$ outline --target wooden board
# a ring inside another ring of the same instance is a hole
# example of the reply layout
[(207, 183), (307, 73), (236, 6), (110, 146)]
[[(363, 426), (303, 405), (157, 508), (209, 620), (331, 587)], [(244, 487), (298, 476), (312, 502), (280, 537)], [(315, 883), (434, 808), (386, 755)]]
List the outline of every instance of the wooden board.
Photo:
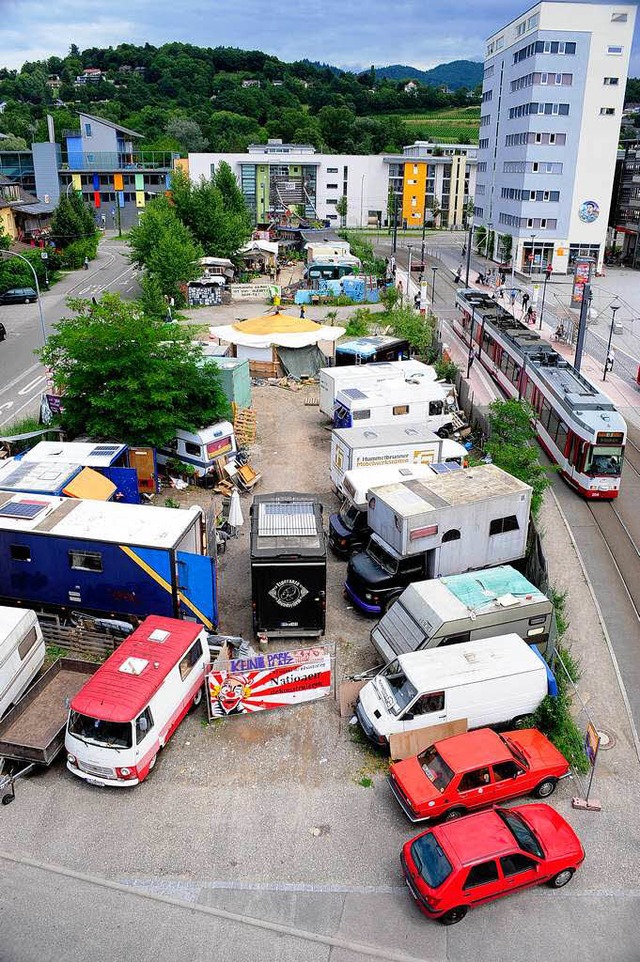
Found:
[(414, 756), (440, 739), (467, 732), (467, 719), (460, 719), (436, 725), (428, 726), (399, 734), (391, 734), (390, 739), (390, 754), (393, 761), (399, 760)]
[(352, 716), (357, 698), (360, 691), (368, 681), (362, 680), (360, 681), (345, 681), (339, 687), (338, 692), (339, 712), (341, 718)]

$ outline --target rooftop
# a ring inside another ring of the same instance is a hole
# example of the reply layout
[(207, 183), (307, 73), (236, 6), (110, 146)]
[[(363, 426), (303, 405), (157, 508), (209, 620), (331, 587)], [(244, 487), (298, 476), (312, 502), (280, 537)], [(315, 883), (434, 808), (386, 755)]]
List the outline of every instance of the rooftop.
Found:
[(499, 498), (511, 494), (520, 494), (523, 498), (532, 491), (529, 486), (492, 464), (462, 470), (427, 478), (372, 488), (372, 493), (400, 516), (406, 518), (438, 510), (444, 506), (449, 506), (482, 502), (492, 498)]

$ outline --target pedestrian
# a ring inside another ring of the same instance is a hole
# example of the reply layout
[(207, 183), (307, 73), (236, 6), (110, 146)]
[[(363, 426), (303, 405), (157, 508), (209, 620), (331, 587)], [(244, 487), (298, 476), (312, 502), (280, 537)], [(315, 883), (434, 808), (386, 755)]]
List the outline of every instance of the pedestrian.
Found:
[(88, 270), (89, 265), (89, 261), (88, 256), (85, 256), (84, 263), (84, 269), (87, 270)]
[(462, 248), (461, 252), (461, 256), (464, 258), (466, 255), (466, 245), (463, 245)]
[(457, 269), (455, 277), (455, 283), (458, 284), (460, 283), (462, 273), (463, 269), (463, 265), (464, 264), (460, 263)]
[(300, 309), (300, 318), (303, 319), (305, 318), (305, 305), (303, 304), (301, 304)]
[(414, 309), (418, 310), (420, 309), (421, 297), (419, 292), (415, 294), (414, 299)]
[(525, 291), (522, 295), (522, 309), (523, 313), (526, 311), (528, 303), (529, 303), (530, 297), (527, 291)]
[(517, 291), (516, 288), (512, 288), (509, 295), (511, 308), (513, 309), (514, 308), (517, 295)]
[(4, 325), (0, 322), (0, 342), (4, 341), (6, 337), (6, 329)]
[(531, 325), (535, 325), (536, 321), (536, 314), (532, 306), (529, 306), (526, 315), (526, 321)]
[(486, 279), (483, 273), (479, 271), (476, 281), (477, 284), (484, 285), (486, 284)]

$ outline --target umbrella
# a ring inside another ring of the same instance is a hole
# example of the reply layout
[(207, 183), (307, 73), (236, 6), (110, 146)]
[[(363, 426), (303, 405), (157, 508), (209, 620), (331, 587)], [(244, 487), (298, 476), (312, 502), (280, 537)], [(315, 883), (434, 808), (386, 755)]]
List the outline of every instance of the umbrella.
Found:
[(242, 513), (239, 494), (237, 490), (234, 490), (231, 495), (228, 519), (229, 526), (236, 530), (235, 533), (237, 533), (237, 529), (243, 525), (244, 521)]

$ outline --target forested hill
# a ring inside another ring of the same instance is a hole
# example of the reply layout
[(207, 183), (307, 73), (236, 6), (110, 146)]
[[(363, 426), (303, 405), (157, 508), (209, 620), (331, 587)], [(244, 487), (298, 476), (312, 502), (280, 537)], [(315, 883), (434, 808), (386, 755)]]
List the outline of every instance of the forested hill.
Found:
[(462, 87), (472, 89), (482, 83), (483, 63), (466, 60), (459, 60), (439, 65), (429, 70), (421, 70), (411, 66), (399, 65), (398, 64), (376, 68), (376, 77), (381, 78), (418, 82), (427, 85), (444, 86), (451, 90), (455, 90)]
[[(20, 71), (0, 69), (0, 99), (8, 104), (0, 118), (0, 132), (30, 141), (46, 138), (45, 114), (53, 114), (58, 140), (64, 130), (78, 128), (77, 111), (83, 109), (119, 123), (143, 134), (145, 147), (180, 151), (210, 149), (222, 151), (243, 150), (250, 142), (265, 142), (268, 137), (282, 137), (284, 141), (310, 143), (318, 148), (338, 152), (371, 153), (394, 151), (428, 133), (420, 128), (419, 117), (424, 111), (436, 111), (479, 104), (479, 94), (462, 88), (450, 94), (435, 86), (419, 85), (416, 91), (405, 93), (405, 81), (382, 78), (373, 70), (358, 75), (305, 61), (286, 63), (263, 52), (221, 47), (204, 48), (174, 42), (160, 47), (123, 44), (111, 49), (91, 48), (81, 51), (73, 45), (68, 55), (24, 64)], [(80, 79), (89, 67), (94, 71), (90, 79)], [(411, 126), (403, 122), (403, 114), (411, 116)]]

